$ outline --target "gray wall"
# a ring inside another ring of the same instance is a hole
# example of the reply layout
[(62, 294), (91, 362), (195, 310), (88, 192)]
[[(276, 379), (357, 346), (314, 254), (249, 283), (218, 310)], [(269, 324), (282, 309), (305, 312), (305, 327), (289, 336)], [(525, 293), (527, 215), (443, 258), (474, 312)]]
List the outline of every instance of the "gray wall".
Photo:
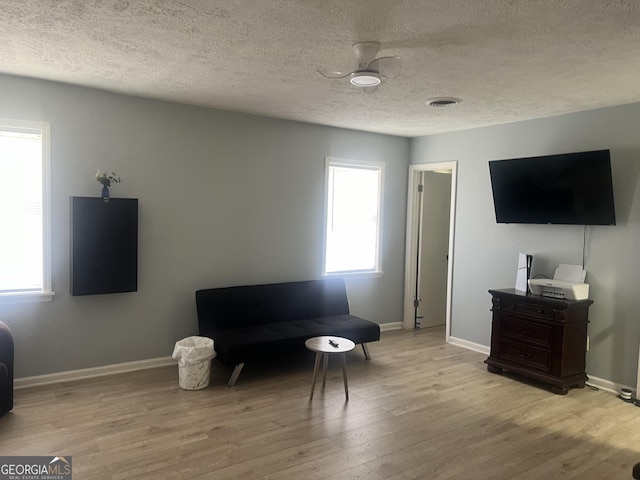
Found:
[(413, 140), (411, 164), (458, 160), (458, 177), (453, 288), (452, 336), (486, 346), (490, 345), (490, 297), (486, 291), (491, 288), (510, 288), (514, 286), (518, 251), (534, 254), (533, 273), (552, 276), (558, 263), (582, 264), (583, 227), (550, 225), (512, 225), (496, 224), (488, 168), (488, 160), (602, 149), (611, 149), (617, 220), (617, 226), (592, 226), (587, 229), (586, 264), (591, 297), (594, 301), (590, 314), (589, 333), (592, 345), (587, 355), (587, 373), (617, 383), (635, 386), (640, 332), (640, 195), (637, 188), (640, 168), (640, 103), (505, 125), (418, 138)]
[[(386, 162), (386, 169), (382, 266), (385, 274), (380, 278), (349, 280), (347, 286), (353, 313), (381, 323), (402, 321), (402, 312), (406, 184), (411, 143), (408, 139), (305, 124), (124, 96), (90, 89), (9, 76), (0, 76), (0, 117), (51, 122), (53, 288), (56, 294), (52, 302), (11, 304), (0, 304), (0, 318), (12, 328), (16, 344), (16, 376), (22, 377), (166, 356), (170, 355), (176, 340), (197, 333), (194, 293), (199, 288), (319, 278), (322, 268), (324, 197), (324, 156), (330, 156)], [(100, 186), (94, 179), (95, 170), (115, 171), (124, 181), (112, 187), (111, 196), (139, 198), (139, 287), (136, 293), (73, 297), (69, 293), (69, 196), (99, 196)]]

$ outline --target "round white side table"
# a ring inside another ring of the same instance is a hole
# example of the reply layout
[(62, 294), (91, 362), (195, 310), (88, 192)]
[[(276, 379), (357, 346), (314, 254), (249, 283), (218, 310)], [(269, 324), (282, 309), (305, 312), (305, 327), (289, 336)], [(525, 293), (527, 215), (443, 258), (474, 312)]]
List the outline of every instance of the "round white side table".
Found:
[(346, 353), (355, 348), (355, 343), (348, 339), (340, 337), (330, 336), (320, 336), (307, 339), (305, 343), (306, 348), (317, 353), (316, 354), (312, 382), (309, 402), (313, 399), (319, 364), (323, 359), (323, 379), (322, 386), (324, 389), (326, 382), (326, 374), (329, 354), (339, 354), (342, 358), (342, 368), (346, 400), (349, 400), (348, 386), (346, 364)]

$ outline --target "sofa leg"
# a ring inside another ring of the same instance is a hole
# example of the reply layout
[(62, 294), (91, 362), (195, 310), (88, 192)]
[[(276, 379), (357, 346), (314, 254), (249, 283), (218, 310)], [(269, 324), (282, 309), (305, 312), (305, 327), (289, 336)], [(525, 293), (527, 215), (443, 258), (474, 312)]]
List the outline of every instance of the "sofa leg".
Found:
[(232, 374), (227, 384), (228, 388), (234, 386), (244, 366), (244, 362), (236, 365)]
[(363, 350), (364, 354), (366, 359), (369, 360), (371, 359), (367, 345), (364, 342), (362, 345), (361, 343)]

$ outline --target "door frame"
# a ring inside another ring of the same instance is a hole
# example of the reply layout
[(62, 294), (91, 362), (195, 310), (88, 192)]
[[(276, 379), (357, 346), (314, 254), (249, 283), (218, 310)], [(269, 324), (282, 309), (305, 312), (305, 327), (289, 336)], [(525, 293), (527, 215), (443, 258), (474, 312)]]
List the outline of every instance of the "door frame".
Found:
[(451, 315), (454, 249), (454, 238), (456, 203), (457, 177), (457, 161), (415, 164), (409, 166), (407, 205), (407, 223), (406, 240), (404, 310), (403, 329), (413, 329), (415, 311), (414, 304), (415, 288), (418, 272), (417, 274), (416, 258), (418, 254), (417, 231), (419, 222), (418, 215), (420, 198), (415, 187), (418, 176), (421, 172), (442, 170), (451, 170), (451, 193), (450, 204), (449, 237), (447, 276), (446, 321), (445, 326), (445, 342), (449, 342), (451, 331)]

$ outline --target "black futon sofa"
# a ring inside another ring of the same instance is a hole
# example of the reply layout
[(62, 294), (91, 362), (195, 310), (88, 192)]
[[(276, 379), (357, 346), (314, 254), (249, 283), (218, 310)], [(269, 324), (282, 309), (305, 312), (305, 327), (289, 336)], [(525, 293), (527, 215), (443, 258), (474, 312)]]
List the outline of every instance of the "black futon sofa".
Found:
[(362, 346), (366, 359), (370, 358), (366, 343), (379, 340), (380, 328), (378, 324), (349, 314), (349, 307), (344, 281), (340, 278), (271, 284), (196, 290), (196, 302), (200, 336), (213, 338), (217, 361), (235, 368), (228, 382), (228, 386), (234, 385), (245, 363), (263, 360), (304, 351), (304, 341), (311, 337), (327, 335), (345, 337)]

